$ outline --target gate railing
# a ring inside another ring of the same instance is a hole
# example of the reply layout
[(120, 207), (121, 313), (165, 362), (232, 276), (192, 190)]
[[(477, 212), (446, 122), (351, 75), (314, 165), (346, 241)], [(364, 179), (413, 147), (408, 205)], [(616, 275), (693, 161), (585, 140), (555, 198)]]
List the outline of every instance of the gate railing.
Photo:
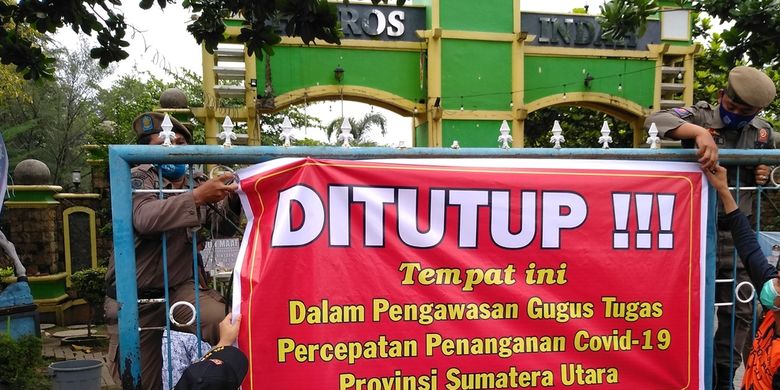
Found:
[[(431, 159), (490, 158), (575, 159), (596, 159), (694, 162), (698, 160), (694, 150), (682, 149), (509, 149), (466, 148), (460, 149), (436, 148), (409, 148), (405, 149), (383, 148), (297, 147), (279, 147), (265, 146), (225, 148), (221, 146), (181, 146), (171, 147), (140, 145), (114, 145), (109, 147), (109, 159), (114, 248), (117, 289), (117, 299), (120, 308), (118, 321), (120, 350), (119, 362), (123, 389), (137, 389), (140, 382), (140, 347), (134, 237), (132, 221), (132, 196), (130, 168), (134, 165), (145, 163), (178, 163), (201, 164), (252, 164), (284, 157), (310, 157), (324, 159), (345, 159), (349, 160), (372, 159), (426, 158)], [(771, 165), (780, 165), (780, 150), (720, 150), (720, 164), (728, 166), (766, 164)], [(707, 228), (707, 261), (705, 295), (706, 307), (714, 308), (715, 265), (716, 251), (716, 218), (710, 218)], [(705, 310), (705, 374), (704, 378), (707, 388), (711, 388), (713, 352), (714, 310)], [(716, 215), (716, 193), (711, 189), (708, 208), (710, 215)]]

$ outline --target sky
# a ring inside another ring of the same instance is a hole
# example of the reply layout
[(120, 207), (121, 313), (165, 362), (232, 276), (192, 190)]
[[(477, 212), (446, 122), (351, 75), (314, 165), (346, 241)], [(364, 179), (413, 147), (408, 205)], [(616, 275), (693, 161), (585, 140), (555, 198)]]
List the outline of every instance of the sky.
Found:
[[(202, 75), (201, 48), (185, 29), (193, 16), (189, 11), (181, 8), (180, 1), (176, 4), (169, 4), (162, 11), (156, 3), (151, 10), (140, 10), (137, 1), (127, 1), (120, 7), (128, 24), (129, 58), (116, 65), (113, 75), (103, 82), (103, 87), (109, 87), (112, 81), (125, 74), (137, 71), (147, 71), (161, 78), (165, 78), (164, 68), (173, 69), (185, 68)], [(388, 118), (388, 136), (382, 137), (377, 130), (373, 132), (371, 138), (380, 144), (395, 146), (402, 142), (407, 146), (412, 145), (412, 118), (403, 117), (378, 107), (372, 108)], [(521, 0), (522, 11), (569, 12), (575, 7), (590, 6), (589, 13), (598, 13), (599, 6), (604, 1), (582, 0)], [(307, 114), (319, 117), (324, 126), (341, 115), (341, 102), (310, 104), (306, 109)], [(359, 118), (371, 110), (371, 106), (361, 103), (346, 101), (343, 106), (345, 115)], [(78, 42), (77, 36), (69, 29), (62, 29), (56, 36), (56, 41), (63, 46), (72, 47)], [(299, 137), (305, 136), (325, 141), (324, 134), (313, 129), (296, 129), (294, 134)]]

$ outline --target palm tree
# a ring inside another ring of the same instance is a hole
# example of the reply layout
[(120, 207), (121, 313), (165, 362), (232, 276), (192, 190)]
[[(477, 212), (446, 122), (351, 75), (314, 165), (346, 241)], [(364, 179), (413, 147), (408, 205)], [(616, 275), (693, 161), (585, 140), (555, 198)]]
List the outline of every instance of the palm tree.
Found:
[[(359, 120), (352, 118), (347, 118), (352, 128), (352, 134), (355, 138), (357, 144), (372, 143), (366, 138), (372, 126), (377, 126), (383, 136), (387, 134), (387, 119), (381, 113), (371, 112), (366, 114)], [(344, 119), (343, 117), (338, 117), (329, 123), (325, 128), (329, 140), (333, 134), (340, 132), (340, 128)]]

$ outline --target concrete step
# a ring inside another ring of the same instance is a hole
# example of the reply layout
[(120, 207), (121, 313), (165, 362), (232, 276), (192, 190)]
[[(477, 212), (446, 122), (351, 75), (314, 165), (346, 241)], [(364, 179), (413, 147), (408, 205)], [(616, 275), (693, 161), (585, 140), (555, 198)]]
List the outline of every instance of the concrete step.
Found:
[(685, 68), (683, 67), (663, 66), (662, 69), (662, 74), (665, 75), (673, 75), (677, 76), (679, 74), (685, 74)]
[(215, 66), (214, 69), (216, 79), (221, 80), (245, 80), (246, 71), (244, 68), (228, 67), (219, 66)]
[(662, 93), (665, 92), (683, 92), (685, 89), (685, 85), (680, 83), (661, 83), (661, 87)]
[(219, 97), (226, 98), (241, 98), (245, 97), (246, 88), (244, 86), (224, 85), (218, 85), (214, 87), (214, 91)]
[(233, 47), (219, 47), (213, 51), (217, 62), (244, 62), (244, 52), (243, 48)]

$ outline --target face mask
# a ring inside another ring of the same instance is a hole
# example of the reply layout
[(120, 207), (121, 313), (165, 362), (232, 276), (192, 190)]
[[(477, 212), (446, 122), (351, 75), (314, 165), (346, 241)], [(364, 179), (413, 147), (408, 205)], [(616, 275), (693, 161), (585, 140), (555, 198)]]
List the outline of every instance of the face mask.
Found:
[(774, 311), (780, 311), (780, 309), (774, 305), (775, 299), (779, 296), (774, 286), (774, 278), (764, 283), (760, 295), (760, 300), (763, 306), (770, 308)]
[(756, 115), (751, 115), (747, 116), (735, 114), (726, 110), (722, 104), (719, 107), (719, 113), (722, 121), (726, 126), (727, 128), (736, 129), (740, 129), (747, 125)]
[(169, 180), (174, 181), (179, 179), (184, 176), (188, 168), (188, 164), (161, 164), (159, 167), (163, 177)]

